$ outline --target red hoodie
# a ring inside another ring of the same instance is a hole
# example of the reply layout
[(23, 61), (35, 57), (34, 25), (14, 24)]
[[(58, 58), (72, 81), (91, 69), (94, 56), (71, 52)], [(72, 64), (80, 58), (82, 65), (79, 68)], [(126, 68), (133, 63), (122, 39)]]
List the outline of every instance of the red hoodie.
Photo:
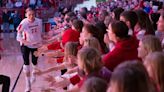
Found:
[(128, 39), (117, 42), (114, 49), (110, 52), (106, 54), (103, 58), (103, 62), (106, 67), (110, 70), (113, 71), (116, 66), (123, 62), (127, 60), (133, 60), (138, 59), (138, 52), (137, 50), (139, 41), (134, 37), (131, 37)]

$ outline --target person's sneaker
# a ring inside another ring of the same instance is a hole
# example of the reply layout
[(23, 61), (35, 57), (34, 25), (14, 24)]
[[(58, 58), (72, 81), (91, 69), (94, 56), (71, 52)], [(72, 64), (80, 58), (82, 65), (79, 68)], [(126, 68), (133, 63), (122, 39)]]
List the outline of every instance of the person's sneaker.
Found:
[(30, 92), (31, 90), (31, 85), (29, 84), (30, 85), (26, 85), (25, 92)]
[(29, 91), (24, 91), (27, 92), (31, 92)]
[(36, 80), (36, 73), (38, 69), (37, 70), (37, 65), (34, 65), (32, 66), (33, 68), (30, 80), (31, 84), (33, 84)]

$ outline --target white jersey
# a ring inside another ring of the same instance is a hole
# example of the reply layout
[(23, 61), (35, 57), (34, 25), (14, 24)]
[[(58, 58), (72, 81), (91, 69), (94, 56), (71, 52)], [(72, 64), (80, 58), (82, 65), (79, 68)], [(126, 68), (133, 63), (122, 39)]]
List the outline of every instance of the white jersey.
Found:
[[(17, 29), (18, 30), (17, 35), (17, 39), (20, 43), (21, 45), (23, 44), (30, 48), (38, 48), (38, 45), (36, 44), (40, 44), (42, 41), (41, 32), (42, 34), (42, 21), (39, 19), (37, 18), (36, 17), (34, 22), (31, 22), (26, 18), (22, 20)], [(26, 44), (22, 43), (22, 40), (26, 40), (29, 44)]]

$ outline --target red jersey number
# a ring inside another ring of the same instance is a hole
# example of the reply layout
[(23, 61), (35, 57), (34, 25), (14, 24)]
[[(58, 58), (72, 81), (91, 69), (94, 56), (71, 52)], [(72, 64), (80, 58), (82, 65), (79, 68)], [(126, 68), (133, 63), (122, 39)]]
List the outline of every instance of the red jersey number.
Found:
[(37, 32), (37, 28), (33, 28), (32, 30), (31, 28), (32, 34), (33, 34)]

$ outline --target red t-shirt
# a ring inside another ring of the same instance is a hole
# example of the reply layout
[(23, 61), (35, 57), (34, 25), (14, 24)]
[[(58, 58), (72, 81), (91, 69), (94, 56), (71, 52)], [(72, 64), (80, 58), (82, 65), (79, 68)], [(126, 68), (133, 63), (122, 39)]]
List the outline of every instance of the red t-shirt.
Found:
[(63, 35), (62, 38), (62, 44), (65, 45), (68, 41), (77, 42), (79, 41), (80, 33), (79, 31), (73, 30), (71, 28), (67, 30), (66, 30)]
[(106, 67), (110, 70), (113, 71), (116, 66), (123, 62), (127, 60), (134, 60), (138, 59), (136, 60), (140, 59), (138, 57), (138, 52), (137, 50), (139, 41), (135, 38), (137, 37), (131, 37), (128, 39), (117, 42), (114, 49), (110, 52), (106, 54), (103, 58), (103, 62)]
[[(68, 42), (78, 42), (79, 40), (80, 34), (81, 33), (75, 30), (73, 30), (70, 28), (71, 29), (67, 29), (64, 33), (62, 37), (62, 42), (63, 46)], [(62, 49), (60, 45), (60, 42), (56, 41), (55, 42), (47, 46), (47, 47), (49, 50), (53, 50)]]

